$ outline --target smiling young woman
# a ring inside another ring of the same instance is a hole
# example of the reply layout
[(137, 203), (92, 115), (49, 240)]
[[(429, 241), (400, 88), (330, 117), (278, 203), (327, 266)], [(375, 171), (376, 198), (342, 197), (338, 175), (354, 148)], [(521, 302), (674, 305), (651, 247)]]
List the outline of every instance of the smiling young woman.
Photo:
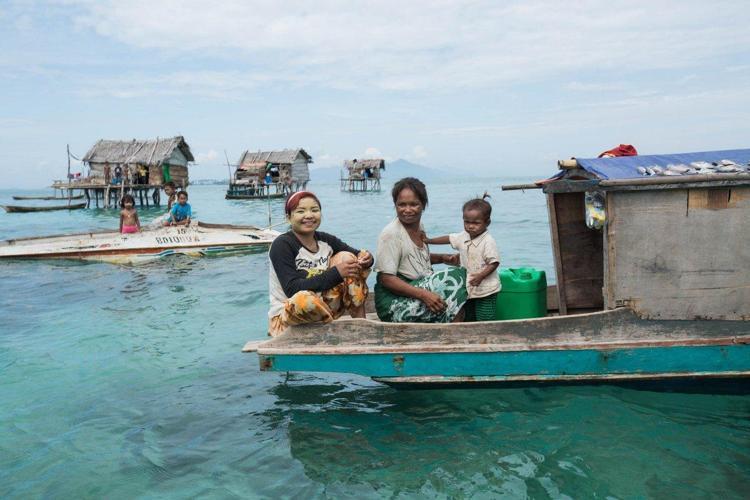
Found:
[(274, 336), (283, 332), (288, 326), (316, 322), (330, 322), (348, 310), (352, 317), (365, 318), (364, 302), (368, 294), (366, 278), (373, 263), (372, 255), (368, 251), (355, 249), (334, 236), (317, 230), (321, 226), (322, 216), (321, 204), (315, 193), (303, 191), (291, 194), (286, 203), (285, 210), (291, 229), (274, 240), (269, 253), (270, 263), (270, 285), (269, 335)]

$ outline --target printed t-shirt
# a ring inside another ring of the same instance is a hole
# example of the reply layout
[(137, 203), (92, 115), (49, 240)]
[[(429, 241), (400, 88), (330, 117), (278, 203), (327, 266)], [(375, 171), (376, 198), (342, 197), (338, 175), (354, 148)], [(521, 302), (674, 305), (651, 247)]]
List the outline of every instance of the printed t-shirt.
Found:
[(433, 270), (430, 261), (429, 245), (425, 244), (420, 248), (414, 243), (397, 217), (381, 231), (378, 239), (375, 271), (383, 273), (402, 276), (410, 280), (414, 280), (432, 274)]
[[(469, 275), (482, 271), (484, 267), (495, 262), (499, 264), (500, 258), (496, 243), (493, 237), (486, 231), (473, 240), (465, 230), (461, 232), (449, 235), (451, 247), (459, 252), (461, 267), (466, 268)], [(500, 291), (500, 282), (497, 271), (488, 276), (477, 286), (472, 286), (467, 282), (467, 287), (470, 299), (484, 297)]]
[(285, 301), (301, 290), (320, 292), (330, 289), (342, 282), (343, 278), (335, 267), (329, 269), (330, 258), (335, 254), (342, 251), (347, 251), (357, 255), (359, 251), (349, 246), (336, 237), (324, 232), (315, 232), (315, 238), (318, 247), (316, 252), (306, 248), (297, 238), (291, 230), (275, 238), (269, 251), (270, 268), (269, 279), (269, 290), (270, 300), (269, 319), (281, 313)]
[(190, 204), (186, 203), (183, 206), (177, 203), (172, 206), (171, 212), (177, 222), (184, 220), (189, 217), (192, 217)]

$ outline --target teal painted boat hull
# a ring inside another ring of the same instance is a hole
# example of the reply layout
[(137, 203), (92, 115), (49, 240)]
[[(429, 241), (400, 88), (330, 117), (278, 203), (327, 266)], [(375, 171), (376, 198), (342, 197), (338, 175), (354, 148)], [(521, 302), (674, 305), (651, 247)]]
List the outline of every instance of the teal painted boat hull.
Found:
[(719, 346), (686, 346), (596, 350), (550, 350), (546, 351), (431, 353), (316, 355), (260, 355), (260, 363), (266, 370), (352, 373), (376, 378), (395, 377), (493, 377), (498, 380), (515, 380), (526, 378), (540, 380), (586, 378), (620, 378), (624, 375), (656, 376), (663, 375), (674, 376), (679, 374), (694, 377), (699, 374), (736, 376), (743, 373), (750, 375), (750, 344)]
[(325, 325), (310, 325), (291, 327), (280, 336), (257, 345), (261, 370), (287, 372), (333, 372), (363, 375), (390, 384), (416, 385), (421, 384), (596, 382), (667, 379), (710, 378), (750, 379), (750, 321), (678, 321), (642, 320), (627, 308), (593, 313), (523, 320), (445, 325), (383, 323), (370, 320), (341, 320)]

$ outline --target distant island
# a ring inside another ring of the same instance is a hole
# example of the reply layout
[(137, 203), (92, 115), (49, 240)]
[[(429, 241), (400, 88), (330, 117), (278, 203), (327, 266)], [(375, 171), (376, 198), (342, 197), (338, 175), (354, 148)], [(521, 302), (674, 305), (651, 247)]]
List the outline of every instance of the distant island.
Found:
[(192, 185), (228, 185), (229, 181), (226, 179), (222, 180), (216, 179), (198, 179), (196, 180), (191, 180), (190, 183)]
[[(423, 180), (431, 180), (447, 178), (451, 175), (449, 172), (418, 164), (403, 159), (399, 159), (391, 162), (387, 162), (383, 176), (386, 179), (391, 179), (395, 180), (409, 176), (416, 177)], [(339, 166), (329, 166), (331, 167), (310, 168), (310, 176), (312, 181), (338, 181), (343, 171), (343, 167)]]

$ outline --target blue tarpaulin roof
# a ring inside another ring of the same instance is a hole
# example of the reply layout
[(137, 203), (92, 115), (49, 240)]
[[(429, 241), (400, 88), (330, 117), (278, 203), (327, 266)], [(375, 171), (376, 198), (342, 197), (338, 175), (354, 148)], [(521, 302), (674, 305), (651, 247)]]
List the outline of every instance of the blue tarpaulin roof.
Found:
[(664, 168), (671, 164), (681, 164), (688, 165), (692, 162), (704, 161), (709, 163), (724, 160), (730, 160), (741, 165), (747, 165), (750, 160), (750, 149), (741, 149), (737, 150), (730, 150), (660, 155), (647, 155), (623, 157), (582, 159), (577, 157), (578, 166), (596, 175), (601, 179), (616, 179), (639, 178), (644, 177), (637, 171), (637, 167), (648, 167), (659, 166)]

